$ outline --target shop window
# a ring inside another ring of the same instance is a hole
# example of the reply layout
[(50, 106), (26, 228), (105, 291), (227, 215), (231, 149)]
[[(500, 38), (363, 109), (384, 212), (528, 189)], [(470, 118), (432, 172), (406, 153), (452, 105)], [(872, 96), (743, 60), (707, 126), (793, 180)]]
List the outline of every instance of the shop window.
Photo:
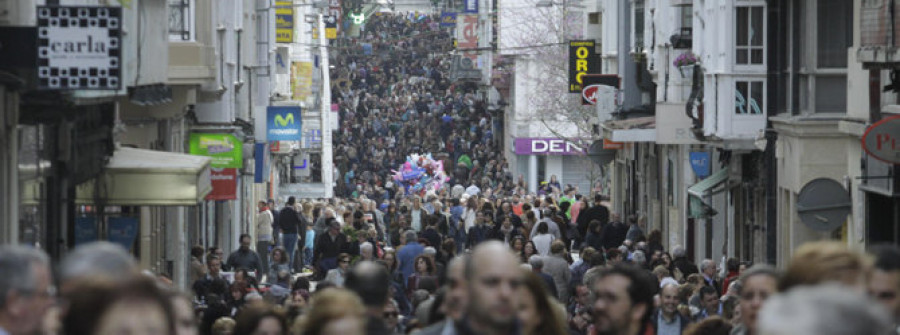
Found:
[(761, 80), (749, 80), (747, 81), (739, 80), (735, 82), (735, 104), (734, 111), (736, 115), (757, 115), (762, 114), (765, 109), (764, 104), (764, 82)]

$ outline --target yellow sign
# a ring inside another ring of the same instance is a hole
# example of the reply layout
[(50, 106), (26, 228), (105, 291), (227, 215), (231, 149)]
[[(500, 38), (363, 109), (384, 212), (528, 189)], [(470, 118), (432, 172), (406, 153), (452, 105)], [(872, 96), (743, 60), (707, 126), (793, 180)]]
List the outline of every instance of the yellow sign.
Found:
[(337, 29), (335, 28), (326, 28), (325, 31), (326, 39), (336, 39), (337, 37)]
[(312, 70), (313, 66), (312, 62), (292, 62), (291, 71), (292, 100), (299, 101), (303, 101), (311, 95), (312, 77)]
[(276, 7), (275, 13), (276, 15), (276, 43), (293, 43), (294, 18), (293, 1), (275, 1)]

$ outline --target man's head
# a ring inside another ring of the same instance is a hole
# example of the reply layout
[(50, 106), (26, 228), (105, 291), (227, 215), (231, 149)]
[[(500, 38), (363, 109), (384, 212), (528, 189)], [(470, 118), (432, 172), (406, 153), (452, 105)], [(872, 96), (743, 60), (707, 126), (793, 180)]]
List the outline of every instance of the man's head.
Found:
[(101, 241), (80, 245), (65, 257), (60, 265), (60, 290), (62, 295), (66, 295), (71, 287), (82, 281), (89, 280), (99, 277), (106, 280), (115, 281), (136, 274), (139, 270), (137, 263), (133, 256), (121, 246), (110, 242)]
[(465, 273), (470, 301), (467, 310), (468, 315), (474, 323), (482, 327), (494, 329), (500, 331), (509, 330), (516, 322), (518, 299), (517, 291), (523, 280), (516, 256), (511, 253), (506, 245), (498, 241), (489, 241), (478, 245), (474, 250), (465, 267)]
[(467, 283), (465, 275), (465, 265), (467, 262), (468, 255), (462, 255), (452, 259), (448, 265), (447, 270), (447, 291), (443, 305), (443, 313), (454, 320), (460, 320), (467, 308), (468, 304), (468, 292)]
[(672, 250), (672, 256), (675, 258), (685, 257), (686, 255), (686, 251), (684, 247), (680, 245), (676, 245)]
[(390, 277), (385, 268), (371, 261), (361, 261), (348, 272), (344, 283), (345, 287), (359, 295), (365, 306), (379, 313), (388, 301), (390, 282)]
[(293, 196), (289, 196), (287, 200), (286, 206), (294, 206), (296, 202), (296, 198)]
[(413, 230), (407, 230), (404, 234), (405, 243), (408, 244), (417, 242), (417, 233)]
[(258, 208), (261, 212), (266, 206), (266, 202), (264, 201), (259, 201), (258, 204)]
[(653, 297), (656, 292), (656, 286), (646, 271), (624, 264), (617, 264), (611, 267), (603, 269), (591, 276), (585, 275), (587, 283), (592, 293), (593, 299), (593, 306), (594, 326), (598, 334), (637, 334), (647, 319), (653, 306)]
[(249, 250), (252, 240), (251, 236), (248, 234), (241, 234), (240, 237), (240, 249), (243, 250)]
[(553, 255), (564, 255), (566, 251), (565, 244), (563, 241), (558, 239), (559, 240), (556, 240), (551, 243), (550, 250)]
[(719, 304), (718, 294), (715, 288), (710, 286), (702, 286), (699, 292), (702, 307), (707, 311), (708, 315), (714, 314), (718, 312)]
[(52, 304), (56, 291), (52, 284), (49, 262), (49, 258), (40, 250), (22, 246), (1, 246), (0, 251), (0, 303), (0, 327), (13, 335), (34, 333), (38, 330), (45, 314)]
[(528, 262), (534, 272), (538, 273), (542, 272), (542, 269), (544, 264), (541, 256), (537, 255), (533, 255), (529, 257)]
[(678, 285), (674, 283), (670, 283), (665, 285), (661, 288), (660, 295), (661, 310), (666, 317), (672, 318), (677, 311), (678, 302)]
[(589, 288), (582, 282), (577, 282), (574, 287), (574, 298), (577, 303), (583, 306), (589, 306), (591, 302), (591, 296)]
[(268, 201), (267, 203), (270, 208), (275, 209), (276, 204), (274, 199), (268, 199)]
[(716, 275), (717, 269), (717, 267), (714, 261), (710, 259), (704, 259), (701, 263), (701, 271), (702, 273), (705, 277), (714, 279)]
[(333, 235), (337, 235), (340, 231), (340, 224), (336, 219), (332, 218), (327, 218), (326, 220), (326, 224), (327, 224), (329, 228), (328, 232)]
[(221, 259), (217, 257), (213, 257), (208, 260), (207, 265), (209, 274), (214, 277), (218, 276), (220, 271), (221, 271)]
[(372, 259), (373, 255), (373, 245), (369, 242), (365, 242), (360, 245), (360, 256), (364, 259)]
[(900, 321), (900, 249), (893, 245), (883, 245), (872, 248), (871, 253), (875, 257), (874, 268), (869, 278), (868, 287), (868, 291), (870, 296), (882, 304), (891, 314), (895, 321)]

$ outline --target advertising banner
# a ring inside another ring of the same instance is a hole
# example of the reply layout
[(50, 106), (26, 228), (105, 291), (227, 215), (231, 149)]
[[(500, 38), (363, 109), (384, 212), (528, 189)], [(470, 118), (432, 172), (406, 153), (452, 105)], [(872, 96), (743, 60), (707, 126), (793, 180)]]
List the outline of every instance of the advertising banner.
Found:
[(585, 149), (574, 143), (558, 138), (516, 138), (514, 142), (516, 155), (585, 155)]
[(293, 1), (275, 1), (276, 9), (275, 8), (276, 19), (276, 43), (293, 43), (294, 17)]
[(99, 239), (98, 230), (96, 224), (96, 217), (75, 217), (74, 234), (74, 245), (77, 246), (86, 243), (96, 241)]
[(254, 170), (254, 183), (263, 183), (267, 181), (268, 161), (268, 157), (266, 149), (267, 143), (255, 143), (254, 148), (254, 159), (255, 163)]
[(457, 13), (455, 12), (442, 12), (441, 15), (440, 26), (442, 27), (446, 27), (451, 28), (456, 27), (457, 21)]
[(129, 217), (110, 217), (108, 220), (108, 239), (110, 242), (118, 244), (122, 246), (127, 250), (132, 250), (137, 236), (139, 226), (139, 222), (137, 218)]
[(243, 168), (243, 151), (242, 142), (237, 139), (234, 135), (217, 133), (192, 133), (190, 136), (190, 154), (194, 155), (207, 156), (212, 158), (211, 167), (220, 168)]
[(710, 156), (709, 152), (690, 152), (690, 163), (693, 170), (698, 178), (706, 178), (710, 173)]
[(569, 93), (582, 93), (583, 83), (583, 76), (586, 74), (600, 73), (600, 59), (595, 50), (595, 40), (573, 40), (569, 42)]
[(122, 42), (120, 38), (123, 24), (122, 19), (122, 9), (118, 7), (109, 7), (87, 6), (83, 7), (65, 6), (37, 6), (37, 13), (37, 61), (38, 71), (37, 86), (41, 89), (91, 89), (116, 90), (121, 87), (121, 66)]
[(457, 49), (461, 51), (462, 56), (471, 60), (472, 64), (477, 64), (478, 58), (478, 17), (474, 14), (457, 15), (456, 35), (457, 43)]
[(236, 200), (237, 180), (237, 169), (233, 168), (211, 168), (210, 179), (211, 179), (212, 191), (204, 198), (207, 200)]
[(302, 140), (302, 131), (301, 108), (298, 106), (269, 106), (267, 109), (267, 141), (298, 141)]
[(307, 97), (311, 94), (312, 78), (312, 74), (313, 66), (312, 62), (292, 62), (291, 69), (292, 100), (299, 101), (305, 101)]

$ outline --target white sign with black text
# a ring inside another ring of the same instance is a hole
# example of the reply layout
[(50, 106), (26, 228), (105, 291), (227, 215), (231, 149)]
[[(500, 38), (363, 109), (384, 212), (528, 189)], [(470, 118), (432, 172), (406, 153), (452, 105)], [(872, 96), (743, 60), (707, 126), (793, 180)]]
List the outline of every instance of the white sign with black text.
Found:
[(38, 36), (38, 87), (44, 89), (93, 89), (116, 90), (121, 87), (121, 7), (107, 7), (39, 6), (37, 10)]

